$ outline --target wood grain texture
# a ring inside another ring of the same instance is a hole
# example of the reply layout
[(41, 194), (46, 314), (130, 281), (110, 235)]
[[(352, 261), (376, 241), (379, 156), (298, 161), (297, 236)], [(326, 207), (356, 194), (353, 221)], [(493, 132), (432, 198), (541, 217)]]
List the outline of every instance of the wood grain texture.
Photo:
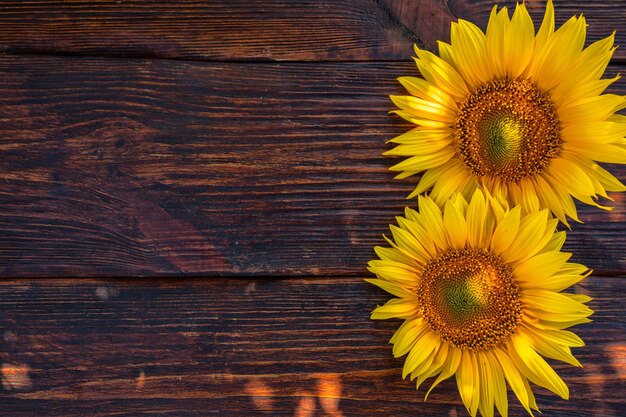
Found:
[[(493, 4), (492, 0), (358, 0), (342, 1), (334, 0), (312, 1), (268, 0), (260, 1), (240, 0), (202, 1), (190, 0), (153, 2), (145, 0), (117, 1), (1, 1), (0, 6), (0, 52), (19, 53), (66, 54), (176, 58), (200, 60), (372, 60), (407, 59), (412, 53), (412, 43), (423, 41), (433, 49), (437, 39), (449, 39), (449, 22), (459, 17), (474, 21), (484, 28)], [(626, 0), (614, 0), (599, 2), (555, 0), (557, 20), (560, 24), (573, 15), (584, 13), (589, 20), (588, 37), (590, 41), (601, 39), (617, 29), (616, 43), (623, 46), (615, 52), (619, 59), (626, 59), (626, 33), (623, 29), (626, 18)], [(526, 1), (536, 21), (543, 15), (544, 1)], [(498, 2), (512, 7), (514, 1)]]
[[(358, 278), (342, 279), (328, 277), (320, 279), (246, 280), (217, 279), (211, 280), (25, 280), (0, 282), (0, 367), (3, 378), (0, 399), (4, 410), (12, 410), (11, 416), (25, 416), (37, 408), (39, 416), (141, 416), (146, 415), (205, 416), (209, 415), (232, 416), (266, 415), (279, 416), (457, 416), (466, 416), (453, 381), (442, 383), (424, 404), (422, 392), (416, 394), (413, 383), (401, 379), (402, 359), (393, 359), (387, 341), (399, 323), (394, 321), (375, 322), (368, 319), (369, 312), (389, 296)], [(538, 403), (545, 417), (620, 416), (626, 382), (625, 305), (614, 301), (626, 296), (626, 279), (592, 276), (574, 290), (593, 296), (594, 323), (578, 326), (577, 331), (588, 345), (574, 351), (585, 367), (581, 369), (552, 362), (572, 392), (570, 401), (562, 400), (542, 389), (536, 389)], [(511, 416), (527, 415), (511, 394)]]
[[(410, 63), (245, 64), (218, 64), (102, 59), (4, 56), (0, 61), (0, 92), (2, 96), (0, 140), (0, 272), (3, 276), (118, 276), (190, 274), (271, 275), (360, 275), (395, 215), (401, 214), (416, 179), (395, 182), (387, 170), (394, 162), (381, 156), (386, 141), (410, 127), (386, 112), (392, 107), (386, 94), (402, 92), (395, 77), (416, 73)], [(581, 219), (588, 223), (575, 225), (567, 245), (577, 260), (602, 273), (620, 273), (626, 264), (626, 243), (623, 238), (626, 206), (622, 196), (617, 194), (612, 213), (581, 206)], [(621, 79), (611, 90), (624, 93), (626, 83)], [(626, 170), (617, 166), (613, 170), (623, 181)]]
[(202, 1), (192, 0), (160, 1), (134, 0), (130, 1), (91, 1), (41, 2), (3, 1), (0, 5), (0, 51), (15, 53), (64, 53), (214, 60), (321, 60), (361, 60), (409, 57), (413, 43), (419, 40), (405, 28), (387, 10), (371, 0), (328, 0), (316, 1), (268, 0), (260, 1), (240, 0)]
[[(131, 0), (0, 1), (0, 277), (0, 416), (118, 416), (292, 416), (296, 417), (403, 416), (467, 416), (453, 381), (443, 382), (425, 404), (410, 382), (401, 380), (402, 359), (393, 359), (387, 341), (399, 323), (369, 321), (369, 312), (390, 296), (363, 282), (366, 264), (394, 216), (401, 214), (416, 179), (394, 181), (387, 169), (396, 161), (382, 157), (386, 141), (410, 127), (386, 112), (392, 107), (387, 95), (402, 92), (395, 77), (417, 74), (409, 60), (414, 42), (434, 47), (437, 39), (448, 40), (449, 22), (459, 16), (485, 25), (492, 3), (486, 0), (277, 0), (147, 1)], [(537, 388), (537, 399), (545, 417), (623, 416), (626, 379), (625, 243), (626, 197), (617, 194), (612, 213), (585, 207), (566, 244), (574, 259), (597, 271), (574, 291), (591, 295), (595, 322), (576, 329), (588, 345), (575, 351), (585, 368), (555, 364), (573, 394), (569, 402)], [(590, 42), (618, 29), (616, 59), (609, 75), (626, 70), (625, 0), (581, 1), (556, 0), (558, 23), (582, 11), (588, 17)], [(38, 276), (148, 276), (152, 279), (32, 279)], [(543, 1), (526, 1), (535, 18), (543, 14)], [(510, 394), (511, 417), (528, 415)], [(626, 82), (621, 80), (610, 91), (626, 94)], [(611, 167), (618, 177), (626, 181), (625, 167)]]
[(398, 23), (408, 29), (410, 33), (416, 34), (419, 40), (432, 50), (438, 50), (437, 41), (441, 40), (445, 41), (449, 41), (450, 37), (450, 22), (458, 20), (450, 10), (445, 0), (380, 0), (379, 5), (386, 7), (389, 11), (390, 15), (395, 17)]

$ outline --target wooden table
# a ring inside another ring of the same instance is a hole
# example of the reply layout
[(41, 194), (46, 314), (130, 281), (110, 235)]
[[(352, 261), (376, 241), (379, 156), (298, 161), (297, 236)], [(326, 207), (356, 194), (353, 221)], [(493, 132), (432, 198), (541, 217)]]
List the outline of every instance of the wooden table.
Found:
[[(366, 264), (394, 217), (401, 213), (416, 179), (392, 182), (391, 160), (382, 157), (386, 141), (409, 127), (386, 112), (393, 107), (386, 95), (402, 92), (396, 77), (417, 74), (410, 59), (413, 42), (430, 47), (447, 36), (450, 20), (458, 16), (485, 24), (492, 1), (444, 0), (78, 1), (1, 1), (0, 6), (0, 276), (0, 416), (467, 416), (452, 380), (442, 384), (425, 404), (410, 382), (401, 380), (401, 360), (393, 359), (387, 342), (398, 322), (370, 322), (368, 313), (389, 296), (364, 282)], [(593, 296), (594, 323), (577, 327), (587, 346), (576, 351), (584, 369), (555, 364), (573, 394), (566, 402), (541, 389), (535, 390), (544, 416), (623, 416), (626, 405), (626, 284), (625, 195), (615, 195), (612, 212), (579, 206), (584, 224), (575, 224), (565, 248), (596, 272), (577, 289)], [(596, 40), (618, 29), (616, 54), (607, 74), (626, 73), (626, 0), (570, 1), (556, 1), (558, 24), (581, 11), (589, 18), (588, 39)], [(543, 15), (543, 1), (527, 2), (534, 17)], [(511, 416), (527, 415), (511, 394)], [(624, 78), (610, 87), (613, 93), (626, 94)], [(624, 167), (610, 167), (623, 181), (626, 177)]]

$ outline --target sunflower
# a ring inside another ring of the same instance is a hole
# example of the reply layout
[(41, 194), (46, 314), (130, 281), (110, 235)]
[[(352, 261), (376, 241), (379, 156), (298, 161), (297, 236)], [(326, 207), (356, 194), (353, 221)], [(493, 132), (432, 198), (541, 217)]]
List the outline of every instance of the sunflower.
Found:
[(455, 375), (462, 401), (471, 415), (494, 416), (494, 405), (502, 416), (507, 416), (507, 383), (527, 411), (538, 410), (529, 381), (546, 388), (567, 400), (569, 394), (567, 386), (542, 356), (581, 366), (571, 353), (570, 348), (584, 346), (583, 340), (565, 328), (588, 321), (592, 311), (584, 304), (591, 299), (584, 295), (560, 292), (586, 277), (590, 273), (584, 265), (567, 262), (572, 254), (559, 252), (565, 240), (565, 232), (554, 232), (558, 221), (550, 216), (547, 209), (523, 216), (520, 205), (512, 208), (480, 190), (475, 190), (469, 203), (457, 192), (445, 205), (443, 212), (430, 197), (419, 196), (419, 213), (407, 207), (405, 217), (397, 217), (399, 227), (391, 225), (392, 239), (387, 239), (392, 248), (375, 247), (379, 259), (369, 262), (369, 268), (378, 278), (365, 280), (396, 296), (372, 312), (371, 319), (399, 318), (404, 320), (391, 339), (394, 357), (406, 355), (402, 375), (417, 380), (417, 389), (427, 378), (436, 377), (428, 393), (440, 382)]
[(398, 179), (425, 172), (409, 199), (428, 190), (434, 201), (441, 207), (454, 192), (461, 192), (467, 199), (478, 186), (513, 205), (521, 205), (524, 214), (546, 208), (567, 225), (567, 216), (579, 222), (573, 197), (585, 203), (607, 209), (596, 202), (599, 196), (609, 198), (606, 191), (625, 191), (624, 185), (595, 162), (626, 164), (626, 117), (615, 113), (626, 107), (626, 96), (602, 94), (608, 86), (619, 78), (601, 79), (613, 53), (614, 34), (584, 49), (586, 21), (583, 16), (573, 17), (555, 31), (553, 5), (549, 0), (540, 30), (535, 34), (533, 22), (524, 4), (517, 4), (511, 19), (506, 8), (492, 10), (486, 33), (470, 22), (461, 20), (451, 26), (451, 44), (439, 42), (439, 56), (416, 47), (416, 64), (423, 78), (401, 77), (399, 81), (411, 95), (390, 97), (399, 110), (391, 111), (418, 127), (391, 140), (397, 146), (385, 154), (408, 158), (392, 167), (391, 171), (399, 171)]

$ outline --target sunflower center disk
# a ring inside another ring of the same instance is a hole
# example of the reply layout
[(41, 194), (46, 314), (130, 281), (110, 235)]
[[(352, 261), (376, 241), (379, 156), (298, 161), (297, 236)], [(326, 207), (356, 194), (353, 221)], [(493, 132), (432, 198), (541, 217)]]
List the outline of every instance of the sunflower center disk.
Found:
[(478, 88), (467, 97), (460, 107), (456, 124), (455, 135), (457, 150), (468, 169), (478, 176), (491, 175), (507, 182), (515, 182), (542, 171), (551, 158), (556, 157), (561, 149), (560, 126), (553, 104), (547, 94), (539, 90), (529, 80), (497, 80)]
[(430, 327), (440, 335), (442, 339), (459, 348), (468, 348), (476, 350), (484, 350), (497, 345), (514, 332), (521, 318), (522, 306), (519, 296), (519, 289), (513, 278), (510, 268), (503, 264), (498, 257), (484, 250), (465, 249), (461, 250), (450, 250), (432, 260), (426, 265), (421, 283), (417, 291), (417, 295), (423, 315)]

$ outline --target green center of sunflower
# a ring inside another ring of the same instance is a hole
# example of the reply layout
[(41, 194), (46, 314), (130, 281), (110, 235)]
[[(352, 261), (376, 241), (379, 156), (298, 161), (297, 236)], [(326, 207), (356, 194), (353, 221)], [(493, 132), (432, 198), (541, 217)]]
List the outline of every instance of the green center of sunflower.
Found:
[(449, 250), (438, 257), (429, 261), (424, 270), (421, 282), (417, 290), (417, 296), (423, 316), (433, 331), (437, 332), (442, 339), (459, 348), (469, 348), (475, 350), (484, 350), (497, 345), (514, 332), (521, 318), (522, 306), (519, 295), (519, 289), (513, 278), (510, 268), (496, 256), (485, 250), (465, 249), (461, 250)]
[(554, 106), (548, 95), (534, 86), (529, 80), (497, 80), (478, 88), (470, 94), (460, 106), (455, 128), (455, 137), (457, 149), (467, 168), (477, 176), (492, 175), (506, 182), (517, 182), (525, 177), (531, 176), (542, 171), (550, 160), (558, 155), (561, 148), (560, 127)]

